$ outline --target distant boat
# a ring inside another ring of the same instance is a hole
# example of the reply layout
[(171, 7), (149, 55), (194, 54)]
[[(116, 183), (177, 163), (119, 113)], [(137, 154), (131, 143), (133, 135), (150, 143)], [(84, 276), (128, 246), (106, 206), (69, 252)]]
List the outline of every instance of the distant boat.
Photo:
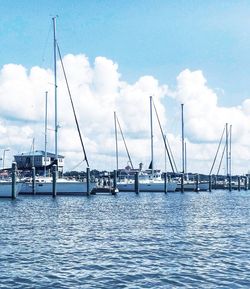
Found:
[[(197, 186), (196, 181), (190, 180), (184, 180), (184, 191), (195, 191), (197, 190)], [(198, 187), (198, 191), (208, 191), (209, 189), (209, 182), (203, 181), (205, 182), (199, 182)], [(177, 191), (181, 191), (181, 184), (179, 181), (176, 189)]]
[[(163, 179), (161, 178), (161, 174), (159, 170), (157, 170), (153, 175), (144, 171), (139, 171), (139, 191), (144, 192), (164, 192), (165, 188), (165, 183)], [(134, 173), (122, 178), (121, 178), (119, 182), (117, 184), (117, 188), (121, 191), (135, 191), (135, 180)], [(167, 180), (166, 185), (166, 191), (169, 192), (173, 192), (175, 191), (177, 187), (177, 183), (172, 181), (168, 182)]]
[[(0, 198), (11, 198), (12, 196), (12, 182), (10, 181), (0, 180)], [(21, 189), (22, 185), (22, 183), (18, 182), (16, 184), (16, 196), (18, 195)]]

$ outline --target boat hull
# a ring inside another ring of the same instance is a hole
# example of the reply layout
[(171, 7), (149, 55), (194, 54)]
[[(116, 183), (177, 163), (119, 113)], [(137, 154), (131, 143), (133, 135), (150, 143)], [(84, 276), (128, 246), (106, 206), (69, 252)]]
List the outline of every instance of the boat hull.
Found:
[[(57, 182), (56, 187), (56, 191), (58, 195), (86, 195), (87, 193), (87, 183), (85, 182), (71, 182), (67, 181), (63, 182)], [(44, 182), (42, 183), (36, 183), (35, 186), (35, 194), (43, 194), (52, 195), (53, 191), (53, 186), (52, 182)], [(21, 194), (33, 194), (33, 192), (32, 183), (28, 182), (30, 183), (23, 183), (20, 193)], [(90, 183), (90, 191), (95, 187), (95, 183)]]
[[(184, 183), (184, 191), (196, 191), (197, 189), (196, 184), (195, 182), (191, 182), (189, 183)], [(199, 183), (198, 190), (199, 191), (208, 191), (209, 189), (209, 183), (207, 182), (203, 182), (205, 183)], [(177, 186), (177, 191), (181, 191), (181, 185), (179, 182)]]
[[(6, 182), (0, 182), (0, 198), (11, 198), (12, 196), (12, 182), (8, 182), (8, 181)], [(16, 183), (16, 196), (18, 195), (21, 189), (22, 185), (22, 183)]]
[[(164, 186), (164, 182), (158, 181), (160, 182), (139, 182), (139, 191), (144, 192), (164, 192), (165, 187)], [(123, 182), (118, 182), (117, 184), (117, 188), (118, 188), (120, 192), (134, 192), (135, 190), (135, 185), (134, 181), (125, 182), (127, 181)], [(167, 185), (167, 192), (173, 192), (176, 190), (177, 184), (178, 183), (172, 182), (168, 182)]]

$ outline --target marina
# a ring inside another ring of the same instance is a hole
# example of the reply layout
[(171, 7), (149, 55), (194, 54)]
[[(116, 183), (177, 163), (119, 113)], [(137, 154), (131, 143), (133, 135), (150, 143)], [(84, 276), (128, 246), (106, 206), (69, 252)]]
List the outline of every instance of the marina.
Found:
[(19, 195), (50, 195), (54, 197), (58, 195), (79, 196), (87, 196), (105, 193), (109, 193), (115, 195), (120, 192), (134, 192), (137, 194), (140, 192), (156, 193), (187, 192), (202, 192), (220, 190), (225, 190), (229, 191), (238, 190), (236, 191), (244, 190), (246, 191), (250, 189), (250, 181), (249, 176), (234, 176), (230, 177), (220, 176), (203, 176), (201, 181), (198, 174), (194, 175), (192, 180), (184, 180), (183, 175), (180, 177), (174, 177), (170, 174), (164, 173), (161, 176), (160, 171), (155, 171), (153, 177), (151, 177), (151, 171), (147, 174), (134, 169), (129, 175), (124, 176), (120, 176), (121, 171), (114, 171), (107, 174), (108, 177), (99, 179), (92, 175), (88, 167), (86, 171), (86, 179), (79, 180), (66, 178), (60, 178), (50, 177), (37, 176), (33, 173), (32, 177), (17, 179), (17, 167), (15, 161), (12, 166), (11, 181), (3, 180), (0, 183), (0, 197), (16, 199)]
[(244, 1), (148, 1), (31, 1), (3, 1), (1, 7), (0, 28), (1, 61), (0, 77), (0, 289), (105, 289), (240, 288), (250, 288), (250, 56), (250, 33), (249, 29), (250, 2)]
[[(108, 193), (115, 195), (119, 192), (156, 192), (195, 192), (210, 191), (218, 189), (235, 190), (248, 189), (250, 185), (248, 176), (232, 176), (232, 125), (225, 124), (213, 162), (209, 175), (205, 175), (201, 181), (199, 173), (187, 173), (187, 149), (184, 126), (184, 103), (181, 103), (181, 163), (182, 167), (179, 171), (169, 142), (167, 136), (164, 132), (156, 105), (153, 96), (149, 96), (150, 150), (150, 164), (148, 169), (142, 169), (142, 163), (140, 163), (138, 169), (134, 168), (126, 140), (119, 120), (115, 110), (114, 115), (115, 143), (116, 170), (108, 173), (108, 180), (92, 177), (86, 152), (68, 79), (57, 39), (56, 30), (56, 23), (57, 17), (52, 17), (53, 29), (53, 59), (54, 65), (53, 69), (54, 85), (54, 153), (47, 152), (48, 138), (48, 93), (46, 90), (45, 105), (44, 140), (44, 150), (35, 150), (35, 140), (33, 137), (32, 148), (33, 152), (18, 154), (14, 156), (15, 161), (12, 165), (12, 182), (3, 180), (1, 184), (0, 197), (8, 197), (14, 199), (19, 195), (51, 195), (55, 197), (58, 195), (78, 195), (87, 196), (97, 194)], [(80, 179), (64, 177), (63, 171), (64, 165), (64, 156), (58, 154), (58, 130), (59, 126), (58, 117), (58, 73), (57, 60), (59, 60), (61, 65), (61, 71), (64, 79), (72, 110), (77, 131), (82, 149), (83, 157), (82, 162), (86, 162), (86, 171), (85, 178)], [(166, 168), (167, 158), (172, 172), (163, 171), (156, 169), (154, 140), (155, 134), (154, 118), (156, 118), (159, 127), (165, 150), (165, 170)], [(125, 169), (119, 169), (118, 127), (127, 154), (128, 164)], [(225, 135), (225, 141), (216, 175), (212, 175), (224, 135)], [(217, 180), (224, 157), (226, 162), (225, 176)], [(20, 180), (16, 180), (17, 169), (21, 175)], [(5, 152), (10, 150), (6, 148), (3, 153), (3, 172)], [(30, 177), (24, 177), (26, 173)]]

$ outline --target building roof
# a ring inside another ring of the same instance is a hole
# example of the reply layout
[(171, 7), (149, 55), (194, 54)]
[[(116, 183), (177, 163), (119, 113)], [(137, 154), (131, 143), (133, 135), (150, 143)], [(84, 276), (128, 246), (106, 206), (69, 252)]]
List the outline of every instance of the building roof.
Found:
[[(26, 153), (22, 153), (14, 155), (14, 157), (21, 156), (31, 157), (36, 156), (45, 156), (45, 151), (39, 150), (35, 150), (37, 151)], [(54, 158), (55, 156), (55, 154), (53, 153), (47, 152), (47, 157), (51, 157)], [(64, 158), (64, 156), (60, 155), (57, 156), (60, 158)]]

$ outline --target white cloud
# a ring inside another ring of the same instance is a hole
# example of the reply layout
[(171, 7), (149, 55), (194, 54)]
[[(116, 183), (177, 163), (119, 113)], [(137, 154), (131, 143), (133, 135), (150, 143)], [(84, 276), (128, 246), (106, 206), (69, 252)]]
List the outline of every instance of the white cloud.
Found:
[(177, 88), (174, 94), (176, 100), (184, 104), (186, 135), (189, 140), (194, 142), (190, 144), (190, 151), (191, 159), (195, 160), (198, 155), (199, 160), (206, 161), (207, 156), (210, 156), (211, 160), (214, 157), (216, 149), (211, 143), (218, 143), (225, 123), (232, 124), (232, 131), (233, 149), (232, 153), (235, 158), (234, 160), (237, 165), (234, 170), (242, 172), (239, 160), (240, 158), (243, 163), (247, 157), (248, 160), (250, 154), (249, 143), (250, 132), (248, 124), (250, 120), (250, 99), (245, 100), (242, 104), (236, 107), (222, 107), (218, 106), (218, 98), (215, 92), (207, 86), (207, 82), (201, 71), (191, 71), (186, 68), (177, 78)]
[[(149, 96), (153, 96), (163, 128), (167, 127), (171, 114), (166, 118), (165, 99), (170, 96), (178, 103), (184, 103), (186, 136), (188, 151), (188, 168), (192, 171), (209, 172), (212, 162), (223, 127), (227, 122), (233, 125), (233, 151), (235, 171), (243, 171), (242, 164), (246, 172), (249, 170), (245, 161), (249, 154), (248, 142), (250, 134), (249, 127), (250, 100), (246, 99), (243, 103), (236, 107), (218, 107), (218, 98), (214, 90), (208, 87), (206, 80), (201, 71), (191, 71), (187, 69), (181, 72), (177, 79), (177, 88), (171, 92), (166, 84), (162, 85), (152, 76), (142, 76), (134, 83), (128, 83), (122, 77), (118, 68), (118, 64), (104, 57), (97, 57), (92, 66), (85, 55), (75, 55), (69, 54), (64, 57), (64, 63), (83, 138), (91, 168), (105, 169), (115, 169), (115, 148), (113, 111), (116, 111), (122, 127), (135, 168), (142, 161), (146, 168), (150, 161), (150, 147)], [(30, 71), (21, 65), (7, 64), (0, 70), (0, 116), (0, 130), (1, 134), (0, 149), (10, 147), (13, 154), (18, 152), (29, 151), (34, 137), (37, 150), (44, 148), (44, 113), (45, 91), (49, 91), (49, 150), (53, 152), (54, 142), (53, 130), (54, 124), (54, 104), (53, 71), (34, 66)], [(58, 117), (60, 126), (59, 133), (59, 152), (66, 156), (66, 169), (73, 169), (82, 159), (82, 155), (80, 143), (75, 125), (70, 102), (60, 64), (58, 62)], [(156, 167), (164, 168), (164, 148), (160, 131), (154, 114), (154, 134)], [(180, 168), (181, 148), (180, 135), (172, 132), (167, 135), (179, 168)], [(127, 162), (126, 151), (119, 135), (120, 167), (126, 166)], [(84, 169), (82, 165), (78, 170)]]

